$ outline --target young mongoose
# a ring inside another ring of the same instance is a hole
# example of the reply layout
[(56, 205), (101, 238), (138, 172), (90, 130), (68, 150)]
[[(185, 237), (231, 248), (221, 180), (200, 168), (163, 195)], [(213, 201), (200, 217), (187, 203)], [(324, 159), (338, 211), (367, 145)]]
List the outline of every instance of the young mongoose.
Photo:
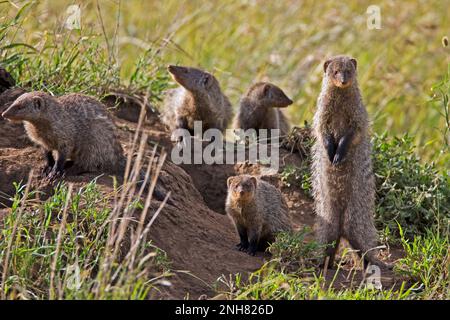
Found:
[(341, 237), (346, 238), (354, 249), (359, 250), (359, 254), (364, 256), (365, 260), (378, 265), (385, 265), (376, 256), (377, 234), (374, 224), (374, 212), (375, 186), (371, 160), (371, 147), (368, 130), (369, 125), (368, 114), (363, 104), (357, 81), (357, 60), (344, 56), (338, 56), (326, 61), (323, 66), (324, 74), (321, 93), (318, 99), (318, 105), (313, 122), (313, 130), (316, 139), (312, 149), (313, 157), (313, 186), (316, 214), (316, 223), (315, 230), (318, 243), (329, 244), (335, 242), (335, 246), (328, 248), (326, 254), (330, 258), (329, 263), (333, 264), (335, 253)]
[(274, 240), (276, 233), (283, 231), (290, 231), (292, 228), (287, 205), (280, 191), (269, 183), (250, 175), (231, 176), (227, 181), (228, 189), (228, 193), (226, 201), (226, 211), (234, 223), (240, 238), (240, 242), (237, 246), (240, 251), (247, 251), (250, 255), (254, 255), (258, 249), (264, 249), (266, 245)]
[(222, 92), (218, 81), (212, 74), (195, 68), (170, 65), (167, 69), (173, 78), (181, 87), (169, 90), (164, 101), (164, 109), (162, 117), (163, 122), (173, 131), (178, 128), (187, 129), (193, 134), (194, 125), (194, 121), (202, 121), (202, 129), (205, 130), (212, 128), (216, 128), (224, 132), (232, 116), (232, 108), (228, 99)]
[(293, 102), (280, 88), (270, 83), (260, 82), (251, 86), (250, 88), (241, 99), (239, 111), (235, 119), (234, 127), (244, 129), (242, 130), (253, 129), (279, 129), (281, 137), (287, 135), (289, 131), (289, 123), (280, 108), (284, 108), (292, 104)]
[(105, 108), (102, 104), (93, 98), (80, 94), (70, 94), (56, 98), (44, 92), (32, 92), (21, 95), (1, 116), (13, 121), (23, 121), (27, 134), (32, 141), (43, 147), (47, 163), (43, 173), (53, 176), (60, 174), (64, 171), (67, 160), (71, 160), (80, 170), (90, 172), (97, 171), (119, 173), (123, 170), (126, 160), (116, 134), (116, 129)]

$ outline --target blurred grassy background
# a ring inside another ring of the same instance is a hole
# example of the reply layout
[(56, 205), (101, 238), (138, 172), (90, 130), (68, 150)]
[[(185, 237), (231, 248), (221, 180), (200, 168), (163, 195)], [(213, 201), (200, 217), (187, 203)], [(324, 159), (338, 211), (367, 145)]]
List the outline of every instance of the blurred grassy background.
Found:
[[(234, 106), (238, 105), (239, 97), (255, 80), (269, 80), (282, 87), (296, 102), (288, 111), (293, 124), (300, 125), (306, 121), (310, 122), (314, 112), (322, 75), (322, 63), (327, 56), (338, 54), (351, 55), (358, 60), (360, 84), (366, 104), (373, 120), (374, 130), (378, 132), (388, 131), (392, 135), (408, 133), (415, 135), (422, 157), (432, 159), (442, 150), (444, 119), (440, 114), (442, 104), (430, 102), (431, 87), (446, 76), (450, 59), (450, 47), (442, 47), (442, 37), (450, 35), (449, 5), (447, 1), (438, 0), (424, 1), (347, 1), (343, 3), (336, 1), (272, 1), (252, 0), (218, 1), (177, 0), (153, 1), (123, 1), (102, 0), (94, 1), (0, 1), (0, 18), (3, 25), (10, 24), (0, 43), (0, 63), (14, 67), (15, 54), (29, 55), (39, 53), (39, 57), (33, 61), (22, 59), (16, 75), (32, 81), (35, 68), (45, 68), (45, 59), (76, 60), (80, 68), (85, 66), (85, 83), (97, 84), (96, 80), (87, 75), (90, 68), (94, 69), (101, 63), (89, 57), (98, 54), (104, 55), (103, 64), (116, 69), (117, 73), (102, 72), (100, 78), (115, 78), (110, 83), (122, 84), (136, 81), (138, 68), (148, 77), (161, 77), (162, 67), (169, 63), (176, 63), (197, 66), (214, 72)], [(67, 6), (77, 3), (81, 9), (81, 31), (69, 31), (64, 28)], [(382, 29), (368, 30), (366, 9), (373, 4), (381, 7)], [(152, 64), (161, 67), (159, 73), (145, 68)], [(95, 38), (99, 47), (92, 48), (92, 43), (85, 40)], [(17, 21), (10, 22), (27, 2)], [(153, 83), (147, 87), (156, 90), (164, 87)], [(68, 41), (74, 44), (69, 51), (66, 45)], [(141, 59), (148, 52), (152, 53), (150, 58)], [(16, 43), (31, 45), (32, 49)], [(78, 55), (86, 57), (83, 61)]]

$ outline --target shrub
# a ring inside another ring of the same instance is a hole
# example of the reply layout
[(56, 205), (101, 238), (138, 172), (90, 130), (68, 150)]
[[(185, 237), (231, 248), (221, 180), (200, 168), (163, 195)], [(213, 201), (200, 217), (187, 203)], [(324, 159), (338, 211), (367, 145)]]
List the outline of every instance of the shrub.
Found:
[(426, 229), (438, 223), (442, 228), (448, 225), (450, 217), (450, 181), (448, 173), (440, 173), (433, 163), (421, 163), (415, 152), (411, 137), (406, 135), (401, 138), (387, 138), (386, 134), (375, 136), (373, 140), (374, 150), (373, 149), (374, 169), (376, 180), (377, 199), (376, 214), (376, 222), (379, 228), (389, 230), (394, 236), (399, 237), (399, 231), (397, 223), (402, 227), (405, 237), (412, 238), (416, 235), (426, 234)]

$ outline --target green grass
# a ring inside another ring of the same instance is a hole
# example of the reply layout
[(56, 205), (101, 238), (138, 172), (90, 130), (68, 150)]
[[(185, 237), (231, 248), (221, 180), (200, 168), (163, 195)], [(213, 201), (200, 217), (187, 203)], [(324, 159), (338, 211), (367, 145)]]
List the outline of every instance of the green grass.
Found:
[(113, 179), (113, 188), (104, 188), (94, 180), (81, 186), (63, 183), (59, 183), (45, 200), (46, 195), (30, 189), (33, 184), (32, 172), (26, 184), (15, 183), (16, 192), (12, 200), (11, 212), (1, 222), (0, 245), (0, 299), (145, 299), (158, 297), (159, 283), (166, 282), (170, 274), (170, 261), (166, 253), (152, 244), (149, 237), (152, 224), (165, 205), (165, 201), (155, 208), (152, 204), (152, 187), (147, 191), (136, 183), (140, 178), (139, 173), (145, 165), (149, 166), (148, 175), (142, 184), (155, 183), (165, 156), (155, 159), (156, 149), (150, 154), (136, 147), (147, 140), (147, 136), (142, 134), (138, 126), (130, 153), (138, 153), (136, 161), (129, 160), (123, 184), (119, 184)]
[[(34, 201), (35, 194), (25, 192), (23, 186), (17, 185), (17, 192), (14, 198), (11, 214), (5, 219), (0, 238), (3, 283), (1, 297), (11, 299), (144, 299), (156, 294), (156, 281), (168, 274), (169, 264), (165, 253), (148, 242), (142, 243), (134, 256), (136, 262), (131, 262), (130, 257), (125, 258), (125, 250), (112, 259), (111, 252), (116, 240), (111, 232), (114, 210), (110, 205), (115, 195), (104, 195), (95, 184), (95, 180), (83, 187), (75, 190), (65, 184), (58, 185), (52, 196), (44, 201)], [(119, 242), (129, 249), (129, 239), (124, 239)]]

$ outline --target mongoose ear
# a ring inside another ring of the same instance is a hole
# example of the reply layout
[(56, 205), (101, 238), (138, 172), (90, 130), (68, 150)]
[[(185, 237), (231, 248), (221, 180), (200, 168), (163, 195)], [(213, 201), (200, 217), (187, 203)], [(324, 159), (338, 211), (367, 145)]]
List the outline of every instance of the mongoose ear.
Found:
[(255, 189), (256, 189), (257, 185), (257, 178), (255, 177), (251, 177), (250, 179), (253, 184)]
[(355, 60), (354, 58), (350, 59), (351, 63), (354, 65), (355, 71), (357, 68), (357, 63), (356, 59)]
[(326, 73), (328, 65), (331, 63), (331, 59), (327, 60), (326, 60), (323, 65), (324, 73)]
[(205, 74), (202, 79), (202, 85), (206, 88), (210, 86), (211, 82), (211, 76), (209, 74)]
[(231, 178), (230, 176), (227, 180), (227, 187), (229, 188), (234, 178), (233, 175)]
[(33, 105), (34, 109), (39, 110), (37, 111), (41, 110), (44, 104), (44, 102), (42, 98), (38, 96), (37, 96), (33, 98)]

